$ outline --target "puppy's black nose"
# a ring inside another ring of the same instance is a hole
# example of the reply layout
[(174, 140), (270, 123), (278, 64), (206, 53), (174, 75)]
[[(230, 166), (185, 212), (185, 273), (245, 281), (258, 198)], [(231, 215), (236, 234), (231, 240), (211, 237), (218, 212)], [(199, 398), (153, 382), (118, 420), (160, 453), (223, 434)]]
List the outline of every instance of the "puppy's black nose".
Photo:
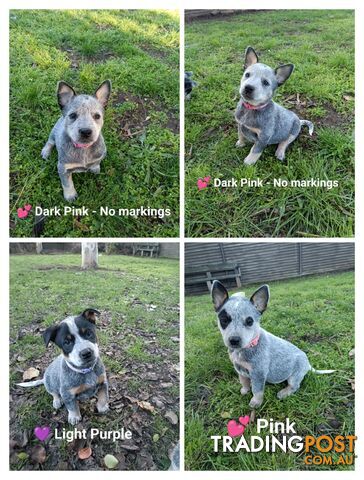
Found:
[(255, 89), (256, 88), (250, 85), (246, 85), (244, 88), (244, 94), (251, 95), (254, 91)]
[(80, 130), (79, 128), (79, 132), (81, 136), (86, 138), (91, 136), (92, 132), (92, 130), (90, 129), (85, 128), (81, 128)]
[(240, 337), (237, 336), (233, 336), (229, 338), (229, 342), (232, 347), (236, 348), (241, 346), (241, 341)]
[(80, 351), (80, 358), (83, 360), (90, 360), (92, 357), (92, 350), (89, 348), (87, 348)]

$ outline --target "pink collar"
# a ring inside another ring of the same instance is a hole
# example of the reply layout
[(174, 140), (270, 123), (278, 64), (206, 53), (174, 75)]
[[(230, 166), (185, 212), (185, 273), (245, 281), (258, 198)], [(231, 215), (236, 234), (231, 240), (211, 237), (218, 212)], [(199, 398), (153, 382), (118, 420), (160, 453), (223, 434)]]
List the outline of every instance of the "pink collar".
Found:
[(255, 106), (245, 102), (243, 102), (243, 105), (246, 109), (251, 110), (260, 110), (264, 108), (268, 105), (268, 103), (261, 105)]
[(256, 337), (251, 340), (249, 344), (242, 348), (251, 348), (257, 346), (257, 345), (259, 341), (260, 335), (259, 333)]
[(79, 149), (86, 148), (84, 149), (88, 148), (93, 145), (93, 143), (87, 144), (77, 143), (73, 142), (74, 147), (77, 148), (81, 148)]

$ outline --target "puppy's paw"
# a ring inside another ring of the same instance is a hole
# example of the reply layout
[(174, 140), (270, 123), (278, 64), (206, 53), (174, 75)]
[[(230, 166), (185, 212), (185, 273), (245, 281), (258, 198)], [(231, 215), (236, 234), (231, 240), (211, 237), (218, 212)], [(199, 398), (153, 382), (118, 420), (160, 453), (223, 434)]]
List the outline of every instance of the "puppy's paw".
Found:
[(261, 406), (263, 402), (263, 398), (258, 397), (253, 397), (250, 402), (249, 404), (250, 408), (257, 408)]
[(287, 386), (287, 387), (281, 390), (277, 393), (277, 398), (281, 400), (287, 397), (293, 393), (293, 389), (289, 386)]
[(107, 404), (101, 404), (103, 405), (97, 404), (97, 409), (98, 413), (103, 414), (107, 413), (110, 409), (109, 410), (109, 405)]
[(259, 157), (259, 156), (253, 154), (249, 154), (244, 160), (244, 164), (247, 165), (254, 165), (257, 161)]
[(96, 165), (98, 166), (94, 166), (90, 168), (89, 169), (90, 172), (96, 174), (100, 174), (100, 165)]
[(75, 189), (74, 188), (70, 188), (68, 189), (64, 189), (64, 199), (69, 202), (70, 202), (74, 201), (77, 197), (77, 193)]
[(53, 147), (53, 145), (46, 143), (41, 152), (41, 155), (44, 160), (48, 159), (51, 153), (51, 151)]
[(235, 145), (237, 148), (241, 148), (245, 146), (245, 142), (240, 140), (238, 140)]
[(245, 395), (249, 393), (250, 392), (250, 388), (244, 387), (243, 386), (240, 390), (241, 395)]
[(68, 417), (68, 423), (72, 424), (70, 425), (75, 425), (79, 423), (80, 422), (82, 418), (80, 414), (76, 412), (69, 412)]
[(62, 400), (59, 398), (54, 398), (53, 401), (53, 408), (56, 409), (60, 409), (63, 404)]
[(276, 158), (280, 160), (280, 161), (284, 161), (285, 157), (285, 153), (281, 151), (279, 151), (277, 150), (275, 154)]

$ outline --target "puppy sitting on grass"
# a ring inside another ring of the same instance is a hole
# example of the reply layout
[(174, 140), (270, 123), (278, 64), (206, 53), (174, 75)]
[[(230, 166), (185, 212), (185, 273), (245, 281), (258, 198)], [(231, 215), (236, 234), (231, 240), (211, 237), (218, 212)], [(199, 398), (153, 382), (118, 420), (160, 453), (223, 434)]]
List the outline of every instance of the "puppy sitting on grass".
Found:
[(315, 128), (310, 121), (300, 120), (295, 113), (279, 105), (272, 100), (277, 88), (289, 78), (294, 69), (294, 64), (287, 64), (279, 66), (274, 70), (269, 66), (259, 62), (257, 54), (252, 47), (247, 47), (245, 54), (244, 70), (239, 90), (241, 98), (236, 108), (235, 117), (238, 124), (238, 139), (236, 146), (242, 148), (245, 144), (245, 140), (254, 143), (249, 154), (243, 162), (248, 165), (255, 164), (267, 145), (277, 144), (276, 157), (283, 162), (287, 146), (297, 138), (304, 124), (308, 127), (310, 136)]
[(57, 91), (58, 103), (62, 111), (62, 115), (53, 128), (47, 142), (40, 153), (45, 160), (49, 157), (52, 149), (55, 145), (58, 152), (58, 172), (62, 186), (65, 200), (72, 201), (76, 199), (77, 195), (72, 178), (72, 173), (89, 171), (96, 174), (100, 173), (100, 164), (106, 155), (106, 146), (101, 131), (103, 126), (104, 110), (107, 104), (111, 91), (111, 82), (107, 79), (99, 86), (94, 95), (77, 95), (74, 89), (64, 81), (58, 82)]
[(252, 389), (253, 397), (249, 404), (252, 409), (261, 406), (266, 382), (275, 384), (287, 381), (287, 386), (278, 392), (277, 399), (283, 399), (297, 391), (308, 370), (318, 374), (333, 373), (335, 370), (316, 370), (311, 366), (305, 353), (293, 344), (270, 333), (260, 327), (260, 319), (267, 306), (270, 294), (268, 285), (264, 285), (254, 292), (250, 299), (246, 298), (241, 294), (237, 293), (229, 297), (227, 290), (219, 281), (214, 281), (212, 287), (212, 299), (218, 318), (218, 325), (231, 360), (242, 384), (241, 394), (245, 395)]

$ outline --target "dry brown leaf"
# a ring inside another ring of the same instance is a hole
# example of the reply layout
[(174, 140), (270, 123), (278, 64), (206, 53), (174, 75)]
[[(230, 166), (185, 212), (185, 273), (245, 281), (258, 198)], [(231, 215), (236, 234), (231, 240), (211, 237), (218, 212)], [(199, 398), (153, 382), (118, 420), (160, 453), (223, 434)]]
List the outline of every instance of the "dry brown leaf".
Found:
[(143, 409), (150, 412), (154, 412), (155, 410), (154, 406), (149, 403), (150, 402), (144, 401), (137, 401), (138, 405)]
[(33, 367), (29, 367), (23, 374), (23, 380), (31, 380), (39, 376), (40, 372), (39, 370)]
[(169, 411), (165, 413), (165, 418), (170, 421), (171, 424), (176, 425), (178, 422), (178, 418), (176, 414), (172, 411)]
[(34, 463), (39, 464), (43, 464), (46, 460), (46, 452), (45, 448), (41, 445), (34, 446), (31, 452), (31, 459)]
[(90, 446), (83, 448), (78, 451), (78, 455), (79, 459), (84, 460), (88, 458), (92, 455), (92, 450)]

